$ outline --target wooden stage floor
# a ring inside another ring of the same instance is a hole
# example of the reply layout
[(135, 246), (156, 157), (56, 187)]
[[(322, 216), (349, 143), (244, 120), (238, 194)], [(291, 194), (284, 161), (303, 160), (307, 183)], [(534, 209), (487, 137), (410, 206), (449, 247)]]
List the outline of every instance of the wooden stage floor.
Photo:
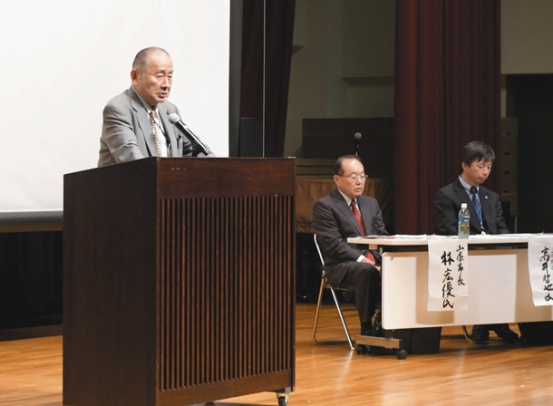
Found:
[[(367, 405), (464, 405), (468, 404), (532, 406), (553, 405), (553, 346), (529, 347), (519, 343), (507, 344), (497, 341), (484, 344), (473, 344), (464, 339), (461, 327), (448, 327), (443, 330), (439, 354), (423, 355), (410, 354), (405, 360), (399, 360), (393, 355), (376, 356), (356, 354), (344, 341), (317, 345), (312, 342), (311, 335), (315, 305), (300, 303), (297, 307), (296, 362), (296, 387), (287, 400), (289, 406), (322, 405), (344, 406)], [(62, 336), (0, 341), (0, 406), (62, 406)], [(237, 398), (213, 401), (214, 406), (262, 406), (277, 405), (276, 395), (268, 391)], [(327, 304), (322, 314), (320, 338), (344, 338), (335, 309)], [(349, 311), (347, 316), (353, 336), (358, 333), (357, 315)]]

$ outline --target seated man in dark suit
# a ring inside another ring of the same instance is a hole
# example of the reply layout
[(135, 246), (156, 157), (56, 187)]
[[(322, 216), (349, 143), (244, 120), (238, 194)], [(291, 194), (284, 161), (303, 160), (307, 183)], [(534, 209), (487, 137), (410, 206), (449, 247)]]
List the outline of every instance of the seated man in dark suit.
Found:
[(352, 155), (339, 157), (335, 165), (333, 178), (336, 188), (327, 195), (314, 203), (312, 225), (325, 260), (325, 269), (328, 281), (332, 286), (342, 285), (355, 285), (354, 293), (361, 324), (361, 334), (368, 335), (372, 333), (372, 319), (381, 297), (381, 285), (380, 266), (375, 258), (379, 255), (368, 250), (366, 245), (358, 246), (347, 243), (347, 238), (365, 235), (387, 235), (378, 203), (375, 199), (362, 194), (365, 187), (366, 177), (363, 164), (358, 156)]
[[(435, 195), (434, 209), (437, 226), (436, 234), (443, 235), (458, 235), (458, 213), (461, 207), (461, 203), (466, 203), (470, 213), (470, 234), (505, 234), (509, 232), (504, 219), (499, 195), (481, 186), (488, 177), (495, 159), (495, 153), (491, 147), (479, 141), (472, 141), (461, 150), (461, 161), (462, 173), (454, 182), (438, 190)], [(501, 325), (473, 326), (472, 337), (474, 341), (481, 342), (489, 339), (489, 329), (494, 330), (499, 337), (506, 341), (515, 341), (519, 336), (510, 329), (506, 323)]]

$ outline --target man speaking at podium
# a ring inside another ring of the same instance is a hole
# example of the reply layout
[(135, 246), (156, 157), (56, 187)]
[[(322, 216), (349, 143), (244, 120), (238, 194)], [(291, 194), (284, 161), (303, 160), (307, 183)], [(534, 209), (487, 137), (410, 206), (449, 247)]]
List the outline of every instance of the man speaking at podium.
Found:
[(98, 163), (99, 167), (116, 163), (126, 162), (151, 156), (170, 157), (193, 156), (213, 156), (214, 154), (202, 143), (195, 136), (180, 119), (180, 114), (176, 106), (168, 101), (173, 79), (173, 66), (171, 56), (164, 50), (157, 47), (149, 47), (138, 52), (133, 63), (131, 73), (131, 87), (108, 102), (103, 111), (103, 122)]

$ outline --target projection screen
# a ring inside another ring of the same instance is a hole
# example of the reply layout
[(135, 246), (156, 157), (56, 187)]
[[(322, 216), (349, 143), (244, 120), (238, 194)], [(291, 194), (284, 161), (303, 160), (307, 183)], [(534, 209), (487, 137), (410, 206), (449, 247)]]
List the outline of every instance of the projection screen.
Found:
[(228, 156), (228, 109), (230, 0), (98, 0), (87, 2), (68, 0), (21, 0), (17, 2), (3, 2), (0, 6), (0, 48), (3, 58), (0, 68), (3, 89), (0, 95), (1, 122), (0, 175), (0, 220), (26, 216), (30, 213), (61, 213), (63, 209), (63, 175), (96, 167), (102, 120), (102, 109), (108, 100), (129, 87), (132, 60), (139, 50), (154, 45), (166, 49), (172, 56), (175, 73), (170, 100), (179, 107), (184, 122), (219, 156)]

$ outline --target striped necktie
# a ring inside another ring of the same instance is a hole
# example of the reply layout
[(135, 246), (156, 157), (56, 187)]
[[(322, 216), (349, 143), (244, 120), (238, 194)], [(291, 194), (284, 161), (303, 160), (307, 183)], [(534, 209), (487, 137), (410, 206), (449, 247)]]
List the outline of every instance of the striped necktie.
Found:
[(156, 121), (157, 115), (155, 110), (151, 110), (149, 114), (149, 119), (152, 130), (152, 131), (157, 152), (157, 156), (162, 156), (161, 148), (157, 127)]

